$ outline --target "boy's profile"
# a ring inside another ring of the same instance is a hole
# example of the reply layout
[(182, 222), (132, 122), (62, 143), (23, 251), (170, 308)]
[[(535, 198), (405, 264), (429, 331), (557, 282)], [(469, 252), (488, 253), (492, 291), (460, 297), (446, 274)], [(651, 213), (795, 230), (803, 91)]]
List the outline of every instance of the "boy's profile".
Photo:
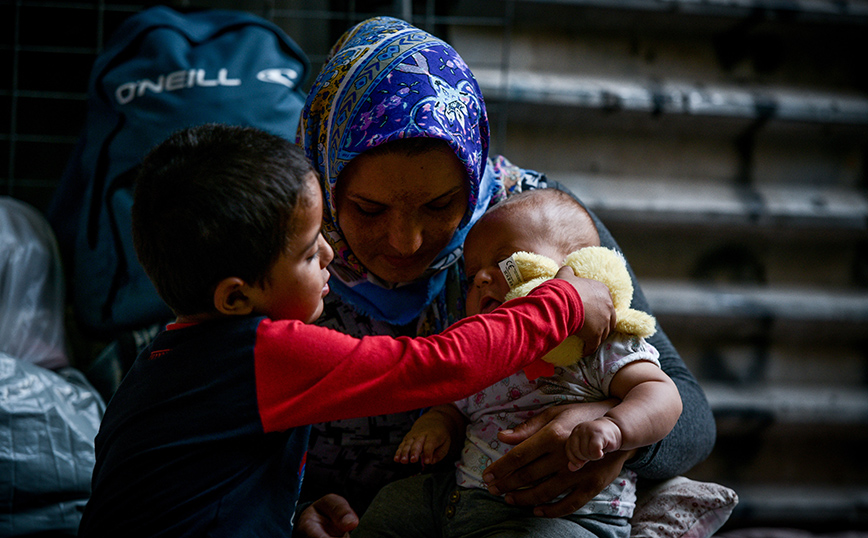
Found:
[[(579, 291), (597, 289), (567, 273), (496, 313), (465, 319), (439, 335), (423, 338), (372, 337), (359, 340), (309, 323), (319, 317), (330, 278), (326, 268), (334, 253), (320, 234), (323, 202), (316, 175), (300, 149), (287, 140), (252, 128), (206, 125), (177, 132), (147, 155), (138, 174), (132, 216), (134, 245), (143, 267), (177, 318), (141, 353), (110, 402), (97, 437), (92, 496), (82, 518), (79, 536), (290, 536), (311, 423), (421, 408), (465, 396), (532, 362), (570, 334), (588, 332), (583, 319), (593, 313), (598, 328), (604, 312), (584, 313)], [(609, 333), (605, 328), (587, 336), (599, 339)], [(517, 341), (515, 333), (530, 335)]]
[[(608, 452), (636, 449), (659, 441), (673, 428), (681, 412), (681, 400), (677, 388), (659, 366), (657, 349), (638, 337), (612, 332), (599, 348), (573, 366), (558, 367), (554, 376), (531, 381), (521, 371), (467, 398), (448, 404), (435, 406), (418, 419), (397, 450), (396, 462), (434, 464), (444, 458), (457, 443), (464, 446), (455, 470), (410, 478), (385, 486), (363, 517), (353, 536), (439, 536), (445, 526), (450, 535), (551, 536), (629, 536), (629, 521), (635, 502), (635, 474), (627, 470), (584, 507), (561, 519), (534, 517), (532, 509), (508, 505), (503, 498), (489, 493), (484, 476), (487, 466), (511, 448), (499, 440), (498, 433), (512, 428), (552, 405), (617, 398), (621, 401), (595, 420), (580, 423), (573, 431), (566, 448), (571, 470), (577, 470), (587, 461), (600, 459)], [(510, 288), (499, 264), (517, 251), (533, 252), (561, 262), (571, 252), (600, 243), (592, 218), (569, 194), (553, 189), (538, 189), (519, 194), (491, 208), (470, 231), (464, 244), (468, 287), (466, 309), (468, 315), (499, 311)]]

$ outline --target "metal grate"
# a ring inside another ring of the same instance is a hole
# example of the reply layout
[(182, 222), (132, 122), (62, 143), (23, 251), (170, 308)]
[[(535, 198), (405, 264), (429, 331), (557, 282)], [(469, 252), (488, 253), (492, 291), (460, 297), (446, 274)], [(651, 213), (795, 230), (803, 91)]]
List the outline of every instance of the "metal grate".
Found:
[(163, 4), (179, 9), (217, 8), (246, 10), (277, 23), (298, 43), (310, 58), (313, 72), (308, 81), (310, 85), (333, 42), (352, 24), (374, 15), (397, 16), (444, 38), (447, 25), (465, 24), (502, 25), (503, 17), (449, 17), (447, 11), (454, 2), (429, 0), (277, 0), (256, 2), (223, 0), (187, 0), (180, 2), (126, 2), (119, 0), (108, 3), (101, 1), (59, 2), (31, 0), (0, 2), (0, 176), (0, 194), (18, 198), (43, 211), (47, 208), (84, 122), (87, 85), (92, 64), (107, 38), (127, 17), (152, 5)]

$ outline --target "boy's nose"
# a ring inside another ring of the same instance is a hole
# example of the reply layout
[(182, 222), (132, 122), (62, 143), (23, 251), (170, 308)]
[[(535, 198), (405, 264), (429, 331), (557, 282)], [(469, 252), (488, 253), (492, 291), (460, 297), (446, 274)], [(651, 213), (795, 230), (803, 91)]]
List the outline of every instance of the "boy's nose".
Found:
[(334, 257), (334, 251), (321, 233), (319, 238), (322, 254), (320, 260), (321, 267), (325, 268), (332, 261)]

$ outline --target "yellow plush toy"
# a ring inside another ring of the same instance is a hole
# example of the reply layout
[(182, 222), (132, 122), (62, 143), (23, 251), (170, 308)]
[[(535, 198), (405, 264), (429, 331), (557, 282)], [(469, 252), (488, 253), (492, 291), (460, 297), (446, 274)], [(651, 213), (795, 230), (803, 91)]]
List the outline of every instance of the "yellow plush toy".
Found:
[[(645, 338), (652, 336), (656, 331), (656, 320), (647, 313), (630, 308), (633, 292), (633, 287), (623, 256), (616, 251), (603, 247), (587, 247), (573, 252), (566, 257), (563, 264), (572, 268), (576, 276), (596, 280), (606, 284), (610, 291), (616, 313), (616, 331)], [(501, 267), (512, 291), (506, 295), (507, 300), (525, 295), (544, 281), (554, 277), (560, 266), (553, 260), (544, 256), (527, 252), (516, 252)], [(552, 366), (541, 365), (524, 371), (530, 380), (541, 375), (554, 375), (554, 366), (567, 366), (577, 362), (583, 357), (584, 342), (574, 335), (569, 337), (541, 359)]]

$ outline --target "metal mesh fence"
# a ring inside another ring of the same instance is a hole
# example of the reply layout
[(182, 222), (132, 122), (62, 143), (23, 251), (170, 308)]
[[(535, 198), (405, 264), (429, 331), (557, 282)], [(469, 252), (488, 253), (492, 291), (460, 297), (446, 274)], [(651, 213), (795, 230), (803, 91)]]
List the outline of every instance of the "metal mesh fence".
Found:
[(0, 160), (0, 194), (18, 198), (42, 210), (47, 208), (84, 121), (87, 86), (92, 63), (108, 38), (127, 17), (152, 5), (163, 4), (181, 10), (212, 8), (245, 10), (270, 20), (282, 27), (301, 47), (311, 60), (312, 73), (308, 80), (310, 85), (333, 42), (351, 25), (373, 15), (388, 15), (402, 18), (443, 38), (448, 25), (503, 25), (504, 2), (490, 2), (486, 10), (495, 7), (495, 15), (460, 17), (449, 15), (455, 1), (414, 0), (274, 0), (270, 1), (186, 0), (181, 2), (65, 1), (16, 0), (0, 2)]

